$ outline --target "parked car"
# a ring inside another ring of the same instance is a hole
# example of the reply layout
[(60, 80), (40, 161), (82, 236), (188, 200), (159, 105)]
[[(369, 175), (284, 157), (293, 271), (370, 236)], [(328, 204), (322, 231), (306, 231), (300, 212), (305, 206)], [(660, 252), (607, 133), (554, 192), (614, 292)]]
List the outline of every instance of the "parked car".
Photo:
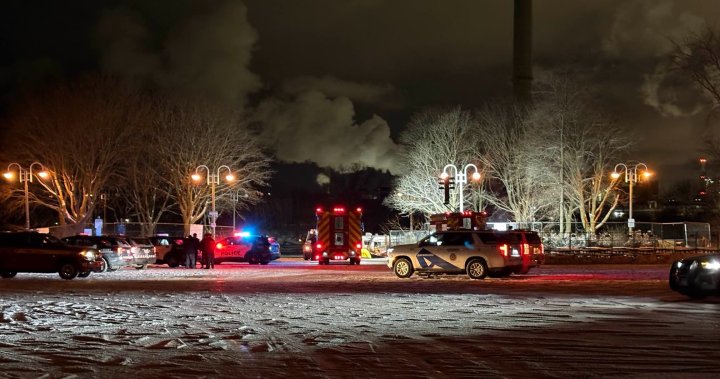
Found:
[(123, 267), (133, 266), (133, 258), (130, 244), (124, 239), (111, 236), (99, 236), (77, 235), (76, 236), (66, 237), (62, 240), (70, 246), (91, 247), (98, 249), (102, 254), (104, 264), (100, 272), (110, 271), (109, 272), (115, 271)]
[(154, 264), (156, 261), (156, 255), (154, 247), (150, 240), (148, 238), (136, 237), (129, 237), (127, 240), (131, 246), (131, 253), (133, 257), (133, 266), (137, 269), (145, 269), (148, 264)]
[(502, 232), (490, 230), (450, 230), (436, 232), (422, 239), (418, 244), (400, 245), (388, 249), (388, 265), (399, 278), (408, 278), (415, 272), (426, 274), (466, 274), (473, 279), (484, 279), (487, 275), (501, 277), (516, 273), (527, 273), (531, 267), (535, 267), (543, 263), (544, 257), (543, 246), (536, 232), (521, 230)]
[(103, 265), (102, 256), (98, 249), (86, 247), (70, 247), (58, 239), (48, 234), (32, 232), (14, 232), (10, 233), (0, 233), (0, 278), (13, 278), (20, 272), (45, 273), (58, 272), (61, 278), (69, 280), (79, 277), (87, 277), (93, 272), (100, 272)]
[(273, 238), (266, 236), (248, 235), (228, 237), (222, 239), (216, 243), (215, 256), (215, 263), (219, 264), (225, 262), (247, 262), (251, 264), (267, 264), (280, 257), (279, 245)]
[(280, 245), (274, 237), (268, 237), (268, 241), (270, 244), (269, 248), (271, 253), (270, 258), (271, 261), (274, 260), (281, 258)]
[(703, 298), (712, 295), (720, 295), (720, 254), (710, 254), (701, 256), (693, 257), (675, 261), (670, 268), (669, 279), (669, 284), (671, 289), (692, 298)]
[[(147, 238), (154, 247), (156, 258), (155, 264), (168, 264), (168, 261), (173, 262), (177, 261), (178, 262), (184, 261), (184, 253), (182, 248), (183, 238), (181, 237), (159, 236), (152, 236)], [(170, 267), (177, 267), (177, 263), (176, 265)]]
[(317, 241), (317, 233), (315, 229), (310, 229), (307, 234), (306, 238), (303, 245), (303, 260), (314, 260), (315, 256), (315, 252)]

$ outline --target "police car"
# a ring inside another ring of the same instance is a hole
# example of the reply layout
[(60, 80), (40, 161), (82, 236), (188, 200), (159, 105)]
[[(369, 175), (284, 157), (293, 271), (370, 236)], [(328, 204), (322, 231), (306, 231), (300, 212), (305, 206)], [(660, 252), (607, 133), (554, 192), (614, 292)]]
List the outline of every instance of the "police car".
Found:
[(483, 279), (489, 275), (498, 277), (507, 276), (513, 273), (527, 273), (530, 268), (539, 266), (544, 260), (544, 249), (536, 232), (522, 230), (501, 232), (489, 230), (450, 230), (436, 232), (421, 240), (418, 244), (396, 246), (388, 250), (388, 265), (399, 278), (409, 278), (416, 272), (420, 274), (466, 274), (472, 279)]
[(244, 232), (231, 237), (224, 238), (217, 242), (214, 255), (216, 264), (227, 262), (247, 262), (251, 264), (267, 264), (273, 260), (280, 258), (279, 244), (271, 237), (260, 235), (253, 235)]

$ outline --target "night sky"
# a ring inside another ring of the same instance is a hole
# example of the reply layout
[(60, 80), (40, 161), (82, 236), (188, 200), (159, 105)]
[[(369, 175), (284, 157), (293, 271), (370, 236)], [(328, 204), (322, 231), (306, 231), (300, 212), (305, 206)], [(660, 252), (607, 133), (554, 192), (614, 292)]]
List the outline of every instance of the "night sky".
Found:
[[(511, 95), (512, 27), (512, 0), (430, 0), (248, 0), (5, 1), (0, 4), (0, 84), (3, 117), (20, 92), (40, 90), (48, 83), (94, 70), (142, 80), (181, 93), (197, 95), (251, 110), (252, 118), (265, 124), (264, 137), (282, 162), (316, 162), (319, 166), (338, 168), (363, 165), (397, 173), (396, 158), (400, 150), (394, 141), (413, 113), (431, 107), (460, 105), (467, 109)], [(636, 136), (637, 144), (629, 158), (648, 163), (664, 186), (675, 180), (696, 177), (703, 133), (708, 130), (709, 100), (668, 67), (666, 56), (672, 49), (672, 42), (707, 24), (718, 25), (720, 5), (713, 1), (544, 0), (534, 2), (533, 53), (535, 78), (540, 78), (549, 71), (567, 67), (583, 74), (596, 91), (605, 111)]]

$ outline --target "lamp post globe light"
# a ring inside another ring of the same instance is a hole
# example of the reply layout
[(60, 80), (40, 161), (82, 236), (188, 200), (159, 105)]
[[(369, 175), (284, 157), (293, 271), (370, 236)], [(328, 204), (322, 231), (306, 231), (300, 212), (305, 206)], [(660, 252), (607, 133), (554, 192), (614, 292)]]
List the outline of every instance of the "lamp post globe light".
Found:
[(204, 169), (207, 173), (206, 184), (211, 186), (211, 210), (210, 215), (212, 234), (213, 238), (215, 238), (216, 232), (216, 223), (218, 215), (216, 208), (215, 189), (220, 183), (221, 170), (226, 169), (228, 173), (225, 177), (226, 182), (233, 182), (235, 179), (231, 169), (226, 165), (221, 165), (215, 170), (211, 170), (207, 165), (200, 165), (196, 167), (195, 172), (191, 177), (193, 181), (198, 182), (202, 180), (201, 171)]
[(632, 235), (635, 224), (635, 220), (633, 218), (633, 185), (638, 182), (640, 178), (638, 176), (638, 168), (642, 168), (641, 175), (642, 178), (648, 179), (652, 174), (648, 169), (647, 165), (643, 163), (630, 164), (620, 163), (615, 166), (611, 176), (614, 179), (619, 179), (624, 173), (624, 181), (629, 184), (629, 208), (628, 227), (629, 235)]
[(449, 169), (454, 170), (455, 175), (454, 180), (458, 187), (459, 197), (459, 211), (462, 213), (464, 209), (463, 184), (467, 184), (468, 173), (468, 169), (472, 168), (474, 172), (473, 172), (471, 176), (471, 180), (475, 181), (479, 181), (481, 177), (480, 171), (478, 169), (474, 164), (466, 164), (461, 171), (458, 167), (453, 164), (447, 164), (444, 168), (440, 178), (444, 180), (450, 176)]
[[(25, 217), (25, 230), (30, 230), (29, 200), (29, 192), (28, 183), (33, 181), (33, 176), (43, 179), (49, 177), (49, 173), (41, 163), (37, 162), (31, 163), (28, 168), (24, 168), (19, 164), (14, 162), (9, 164), (7, 170), (3, 175), (8, 180), (12, 180), (16, 177), (12, 170), (14, 166), (17, 168), (19, 181), (24, 184), (24, 195)], [(37, 165), (40, 169), (37, 173), (33, 172), (33, 167)]]

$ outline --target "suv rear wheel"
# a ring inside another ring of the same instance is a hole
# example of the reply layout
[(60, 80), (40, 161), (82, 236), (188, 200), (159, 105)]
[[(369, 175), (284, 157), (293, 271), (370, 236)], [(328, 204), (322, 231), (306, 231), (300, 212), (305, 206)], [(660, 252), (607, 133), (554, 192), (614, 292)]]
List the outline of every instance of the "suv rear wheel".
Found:
[(487, 263), (482, 259), (476, 258), (471, 260), (467, 263), (466, 270), (468, 276), (472, 279), (483, 279), (487, 276), (488, 272)]
[(79, 271), (75, 264), (67, 262), (61, 264), (58, 272), (61, 278), (64, 279), (69, 280), (73, 279), (77, 276), (78, 276)]
[(107, 272), (109, 268), (109, 264), (108, 261), (106, 257), (103, 257), (101, 267), (99, 271), (101, 273)]
[(413, 275), (414, 270), (412, 264), (410, 260), (406, 258), (398, 258), (393, 264), (393, 271), (397, 277), (402, 278), (408, 278)]

